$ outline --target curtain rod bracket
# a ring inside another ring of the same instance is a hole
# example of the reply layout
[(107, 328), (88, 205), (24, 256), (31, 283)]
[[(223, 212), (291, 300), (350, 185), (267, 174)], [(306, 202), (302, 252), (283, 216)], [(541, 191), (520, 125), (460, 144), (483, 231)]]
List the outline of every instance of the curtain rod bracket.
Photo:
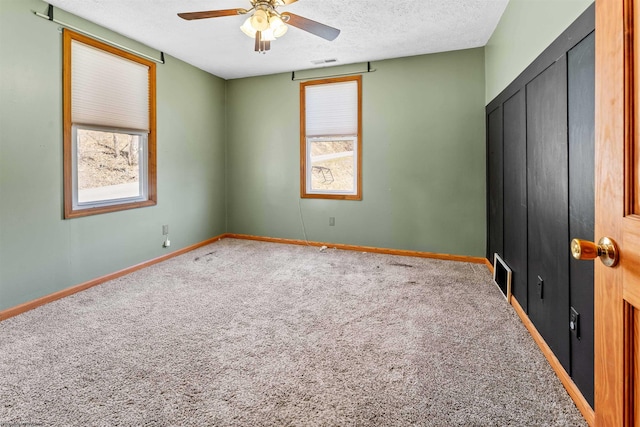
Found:
[(47, 14), (45, 14), (35, 11), (31, 11), (37, 16), (60, 25), (62, 27), (75, 31), (123, 50), (127, 51), (136, 55), (150, 60), (154, 62), (164, 64), (165, 62), (164, 57), (164, 53), (160, 52), (161, 56), (160, 60), (149, 55), (139, 52), (135, 50), (93, 34), (69, 24), (55, 19), (54, 16), (54, 6), (48, 3)]
[(314, 77), (304, 78), (296, 78), (295, 73), (297, 72), (293, 71), (291, 73), (291, 81), (298, 81), (314, 79), (319, 78), (326, 78), (346, 76), (360, 74), (372, 73), (378, 70), (371, 68), (371, 62), (367, 62), (367, 66), (366, 70), (356, 71), (336, 74), (328, 75), (321, 75)]

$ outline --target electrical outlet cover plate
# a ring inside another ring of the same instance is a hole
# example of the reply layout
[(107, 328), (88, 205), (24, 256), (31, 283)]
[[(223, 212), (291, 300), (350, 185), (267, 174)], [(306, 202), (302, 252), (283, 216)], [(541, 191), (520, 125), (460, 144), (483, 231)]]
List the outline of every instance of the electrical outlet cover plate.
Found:
[(539, 276), (538, 275), (537, 289), (538, 295), (540, 299), (543, 299), (544, 297), (544, 280)]
[(579, 331), (579, 314), (576, 310), (575, 308), (571, 307), (570, 312), (570, 319), (569, 326), (571, 331), (575, 334), (578, 339), (580, 338)]

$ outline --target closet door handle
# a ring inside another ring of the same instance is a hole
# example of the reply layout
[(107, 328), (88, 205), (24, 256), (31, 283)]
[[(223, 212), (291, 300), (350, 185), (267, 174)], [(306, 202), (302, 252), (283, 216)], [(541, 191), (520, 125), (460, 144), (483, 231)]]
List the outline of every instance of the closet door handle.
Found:
[(591, 260), (599, 257), (603, 264), (608, 267), (613, 267), (618, 264), (619, 256), (619, 251), (616, 243), (611, 239), (607, 237), (604, 237), (599, 240), (598, 245), (590, 241), (578, 239), (573, 239), (571, 242), (571, 251), (574, 258), (578, 260)]

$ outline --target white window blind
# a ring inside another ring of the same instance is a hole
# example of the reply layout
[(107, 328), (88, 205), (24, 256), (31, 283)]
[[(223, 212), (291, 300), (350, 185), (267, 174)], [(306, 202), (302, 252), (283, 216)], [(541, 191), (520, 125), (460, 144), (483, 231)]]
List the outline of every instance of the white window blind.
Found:
[(306, 86), (305, 91), (305, 128), (307, 137), (334, 136), (352, 136), (357, 135), (358, 129), (358, 84), (354, 81)]
[(76, 124), (100, 126), (123, 129), (149, 131), (149, 67), (97, 49), (74, 40), (72, 44), (71, 60), (72, 64), (72, 84), (71, 93), (72, 123)]

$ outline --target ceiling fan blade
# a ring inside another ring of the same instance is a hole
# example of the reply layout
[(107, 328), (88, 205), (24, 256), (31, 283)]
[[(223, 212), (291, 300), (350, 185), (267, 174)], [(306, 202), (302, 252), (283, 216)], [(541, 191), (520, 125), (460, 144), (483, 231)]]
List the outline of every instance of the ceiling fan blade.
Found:
[(281, 14), (289, 18), (285, 22), (288, 24), (325, 39), (331, 41), (337, 38), (340, 33), (340, 30), (298, 15), (287, 12)]
[(216, 10), (208, 11), (194, 12), (178, 13), (178, 16), (186, 20), (190, 20), (210, 18), (229, 16), (232, 16), (246, 13), (247, 11), (244, 9), (228, 9), (224, 10)]
[(283, 5), (288, 5), (296, 2), (299, 0), (279, 0), (277, 1)]

